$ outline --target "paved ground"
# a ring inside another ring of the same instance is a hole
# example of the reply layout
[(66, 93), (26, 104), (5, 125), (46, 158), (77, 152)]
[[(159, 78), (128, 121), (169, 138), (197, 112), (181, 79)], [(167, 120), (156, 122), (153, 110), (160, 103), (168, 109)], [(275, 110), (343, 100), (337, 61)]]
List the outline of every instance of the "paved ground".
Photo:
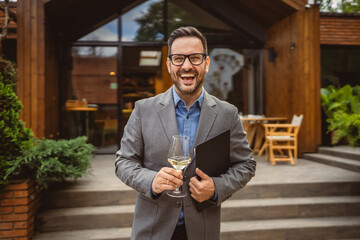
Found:
[[(296, 183), (320, 182), (347, 181), (360, 181), (360, 174), (355, 172), (342, 169), (302, 159), (298, 159), (298, 163), (295, 167), (287, 163), (277, 163), (277, 165), (273, 166), (266, 162), (264, 157), (256, 157), (257, 165), (256, 176), (251, 180), (249, 184)], [(106, 189), (124, 189), (129, 188), (119, 180), (115, 175), (115, 169), (114, 165), (115, 155), (95, 155), (92, 161), (93, 170), (92, 174), (86, 177), (76, 180), (76, 184), (71, 184), (73, 189), (95, 189), (103, 190)]]

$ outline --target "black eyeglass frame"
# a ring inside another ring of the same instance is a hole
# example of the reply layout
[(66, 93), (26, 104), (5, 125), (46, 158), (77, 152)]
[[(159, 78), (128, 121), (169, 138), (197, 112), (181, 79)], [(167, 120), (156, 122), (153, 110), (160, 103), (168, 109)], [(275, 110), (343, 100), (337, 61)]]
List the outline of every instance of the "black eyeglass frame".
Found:
[[(180, 66), (184, 64), (186, 60), (186, 58), (188, 58), (190, 63), (195, 66), (198, 66), (202, 64), (204, 60), (207, 56), (207, 54), (203, 53), (193, 53), (188, 55), (182, 54), (169, 54), (168, 56), (171, 62), (174, 66)], [(202, 59), (201, 63), (197, 64), (192, 63), (192, 60), (191, 62), (190, 56), (194, 56), (192, 55), (202, 55), (202, 56), (201, 60)], [(184, 59), (182, 63), (180, 64), (174, 64), (173, 61), (172, 56), (174, 56), (177, 55), (184, 56)]]

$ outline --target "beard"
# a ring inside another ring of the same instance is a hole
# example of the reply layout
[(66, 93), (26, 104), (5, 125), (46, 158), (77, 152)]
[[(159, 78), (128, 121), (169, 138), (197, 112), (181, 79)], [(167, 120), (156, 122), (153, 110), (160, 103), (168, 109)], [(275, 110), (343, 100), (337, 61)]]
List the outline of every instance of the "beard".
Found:
[[(188, 71), (186, 71), (182, 69), (180, 69), (177, 73), (171, 72), (171, 77), (176, 89), (183, 95), (186, 96), (192, 95), (198, 92), (199, 90), (202, 86), (204, 82), (205, 74), (205, 68), (204, 66), (204, 71), (199, 72), (193, 69)], [(179, 76), (184, 73), (190, 73), (195, 74), (195, 76), (196, 80), (194, 85), (190, 88), (185, 84), (182, 81), (181, 77)]]

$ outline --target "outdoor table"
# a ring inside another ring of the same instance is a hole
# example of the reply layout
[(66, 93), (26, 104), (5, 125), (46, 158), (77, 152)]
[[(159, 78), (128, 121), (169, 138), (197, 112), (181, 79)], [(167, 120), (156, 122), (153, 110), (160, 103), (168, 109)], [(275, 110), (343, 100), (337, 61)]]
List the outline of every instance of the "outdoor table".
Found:
[(89, 130), (89, 125), (88, 112), (98, 111), (97, 110), (99, 109), (96, 107), (90, 107), (81, 106), (77, 107), (66, 107), (66, 110), (69, 111), (80, 112), (81, 116), (80, 114), (81, 121), (80, 119), (81, 124), (79, 126), (79, 130), (78, 132), (79, 136), (84, 135), (88, 136)]
[(266, 123), (278, 123), (282, 121), (286, 121), (288, 117), (249, 117), (251, 118), (240, 116), (240, 118), (244, 126), (244, 130), (248, 133), (247, 137), (250, 147), (253, 147), (253, 154), (258, 153), (259, 157), (265, 149), (265, 142), (263, 145), (264, 139), (264, 131), (263, 124)]

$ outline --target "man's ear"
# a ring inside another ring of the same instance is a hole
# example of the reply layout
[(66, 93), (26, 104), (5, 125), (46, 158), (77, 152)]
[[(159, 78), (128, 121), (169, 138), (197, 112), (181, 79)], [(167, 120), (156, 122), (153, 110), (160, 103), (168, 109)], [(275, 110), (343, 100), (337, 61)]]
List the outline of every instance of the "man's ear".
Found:
[(170, 60), (168, 57), (166, 63), (169, 74), (170, 72), (170, 63), (171, 65)]
[(206, 63), (205, 68), (206, 74), (209, 70), (210, 62), (210, 59), (208, 55), (206, 58)]

